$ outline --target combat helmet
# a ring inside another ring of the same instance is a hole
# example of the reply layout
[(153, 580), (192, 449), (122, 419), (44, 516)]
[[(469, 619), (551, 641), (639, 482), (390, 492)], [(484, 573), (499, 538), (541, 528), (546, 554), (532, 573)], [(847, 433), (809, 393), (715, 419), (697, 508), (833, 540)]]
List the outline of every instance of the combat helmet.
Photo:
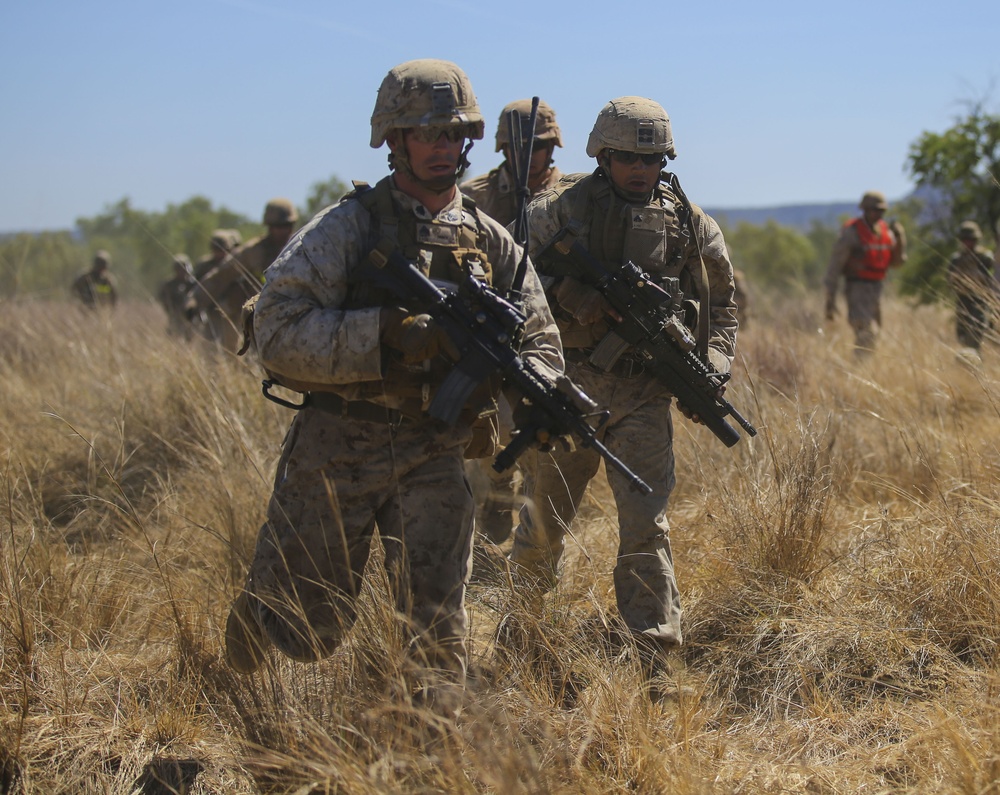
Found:
[(982, 237), (981, 229), (975, 221), (967, 220), (959, 226), (957, 235), (960, 240), (968, 240), (979, 241)]
[(859, 205), (860, 209), (865, 210), (886, 210), (888, 206), (886, 198), (882, 192), (876, 191), (868, 191), (863, 195)]
[(225, 253), (229, 251), (238, 244), (233, 234), (235, 231), (238, 236), (238, 230), (226, 229), (219, 228), (213, 231), (210, 240), (210, 246), (213, 251)]
[(188, 275), (193, 275), (193, 265), (188, 255), (184, 253), (181, 253), (174, 256), (173, 261), (175, 270), (180, 271)]
[(371, 148), (380, 148), (390, 130), (426, 126), (445, 126), (462, 125), (466, 127), (466, 138), (483, 139), (485, 125), (470, 82), (463, 70), (452, 62), (435, 59), (417, 59), (400, 64), (389, 71), (379, 87), (371, 122)]
[(270, 200), (267, 204), (264, 211), (262, 223), (269, 226), (273, 225), (292, 224), (298, 220), (298, 213), (293, 203), (289, 199), (278, 197)]
[(669, 116), (661, 105), (652, 100), (634, 96), (627, 96), (611, 100), (600, 111), (587, 143), (586, 154), (591, 157), (597, 157), (602, 150), (609, 149), (641, 153), (661, 153), (673, 160), (676, 155)]
[[(556, 121), (556, 116), (553, 110), (546, 102), (539, 100), (536, 116), (534, 131), (534, 141), (539, 142), (547, 142), (552, 141), (555, 146), (563, 147), (560, 129)], [(511, 111), (517, 112), (521, 121), (522, 131), (530, 118), (532, 100), (524, 99), (508, 103), (501, 112), (496, 134), (496, 152), (500, 152), (503, 146), (510, 143), (508, 117)]]

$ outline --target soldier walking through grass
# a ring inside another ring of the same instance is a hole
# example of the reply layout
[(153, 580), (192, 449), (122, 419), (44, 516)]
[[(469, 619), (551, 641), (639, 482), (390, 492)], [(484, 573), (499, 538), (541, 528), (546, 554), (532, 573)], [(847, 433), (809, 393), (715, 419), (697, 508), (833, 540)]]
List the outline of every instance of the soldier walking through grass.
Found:
[(905, 231), (897, 220), (890, 224), (883, 219), (888, 206), (885, 195), (875, 190), (864, 193), (859, 206), (863, 215), (846, 222), (833, 248), (825, 279), (826, 298), (825, 311), (827, 320), (832, 320), (837, 313), (836, 296), (841, 279), (844, 280), (849, 323), (855, 334), (855, 355), (862, 359), (874, 350), (878, 332), (882, 327), (881, 306), (884, 280), (890, 268), (899, 266), (907, 259)]
[[(612, 273), (630, 261), (662, 285), (671, 302), (688, 299), (688, 326), (698, 328), (696, 304), (703, 315), (699, 355), (720, 373), (730, 371), (737, 327), (732, 266), (719, 225), (699, 208), (688, 203), (663, 167), (676, 156), (670, 120), (660, 104), (642, 97), (622, 97), (608, 102), (599, 114), (587, 144), (587, 154), (597, 159), (597, 170), (574, 181), (564, 179), (557, 187), (540, 195), (529, 207), (530, 246), (561, 332), (569, 377), (598, 403), (612, 411), (603, 433), (606, 446), (623, 457), (652, 488), (650, 495), (634, 490), (617, 471), (607, 470), (618, 513), (619, 545), (613, 579), (618, 609), (637, 646), (647, 677), (658, 673), (682, 642), (681, 607), (670, 545), (667, 504), (675, 483), (671, 394), (627, 348), (609, 372), (592, 365), (590, 356), (620, 318), (583, 269), (549, 245), (557, 238), (579, 242)], [(573, 522), (589, 482), (597, 474), (600, 458), (591, 449), (556, 450), (538, 455), (525, 487), (526, 505), (521, 511), (510, 558), (519, 573), (543, 588), (554, 586), (569, 524)]]
[[(526, 127), (530, 122), (532, 101), (528, 99), (508, 103), (501, 112), (495, 138), (495, 149), (504, 155), (501, 164), (487, 173), (471, 179), (461, 185), (461, 191), (476, 203), (476, 207), (507, 227), (514, 222), (518, 207), (517, 175), (513, 174), (509, 118), (511, 113), (517, 113), (516, 131), (528, 133)], [(480, 483), (485, 484), (485, 495), (477, 511), (477, 530), (483, 539), (494, 544), (504, 543), (511, 535), (514, 500), (514, 471), (496, 472), (489, 457), (471, 460), (468, 465), (474, 488)], [(561, 132), (554, 112), (548, 104), (539, 101), (532, 137), (532, 155), (528, 168), (528, 189), (532, 197), (554, 186), (563, 175), (553, 164), (553, 151), (556, 146), (562, 147)], [(500, 404), (501, 435), (508, 436), (511, 424), (510, 407), (501, 399)], [(513, 145), (522, 146), (521, 140)]]
[(117, 304), (118, 297), (116, 280), (110, 269), (111, 258), (109, 253), (103, 249), (96, 252), (91, 269), (76, 278), (71, 287), (72, 294), (85, 306), (91, 309), (112, 308)]
[(227, 350), (235, 352), (239, 348), (242, 306), (247, 299), (259, 292), (265, 270), (277, 257), (289, 240), (298, 218), (298, 212), (290, 200), (278, 197), (270, 200), (265, 207), (262, 222), (267, 228), (267, 232), (231, 250), (228, 255), (199, 278), (199, 289), (195, 291), (195, 311), (205, 313), (209, 320), (212, 338)]
[(994, 271), (994, 253), (980, 245), (982, 234), (979, 226), (973, 221), (964, 221), (958, 230), (959, 249), (950, 259), (947, 272), (948, 283), (955, 295), (956, 305), (956, 332), (959, 343), (974, 353), (978, 359), (983, 338), (992, 321), (993, 311), (998, 299), (998, 284)]
[[(467, 76), (451, 62), (424, 58), (392, 68), (379, 87), (371, 123), (371, 147), (388, 144), (391, 174), (369, 189), (366, 185), (310, 220), (269, 269), (253, 315), (256, 346), (262, 364), (282, 384), (308, 393), (305, 407), (295, 416), (283, 447), (265, 523), (260, 531), (244, 589), (232, 608), (226, 627), (226, 658), (236, 671), (252, 673), (264, 662), (269, 646), (298, 661), (318, 660), (333, 653), (355, 621), (357, 601), (376, 527), (385, 551), (385, 563), (399, 615), (403, 616), (417, 692), (451, 692), (464, 683), (467, 662), (465, 594), (471, 561), (474, 507), (463, 460), (477, 410), (470, 405), (453, 428), (429, 416), (425, 408), (453, 364), (453, 347), (441, 327), (415, 302), (403, 302), (370, 277), (373, 251), (398, 251), (432, 279), (453, 283), (470, 275), (506, 291), (513, 279), (521, 252), (504, 228), (469, 203), (456, 188), (473, 141), (483, 138), (484, 122)], [(520, 355), (554, 376), (563, 366), (557, 330), (534, 270), (529, 267), (523, 288), (527, 318)]]
[(193, 333), (193, 327), (187, 312), (187, 302), (191, 291), (195, 285), (192, 262), (186, 254), (177, 254), (173, 261), (173, 276), (162, 284), (157, 292), (157, 299), (165, 311), (168, 321), (167, 334), (189, 341)]

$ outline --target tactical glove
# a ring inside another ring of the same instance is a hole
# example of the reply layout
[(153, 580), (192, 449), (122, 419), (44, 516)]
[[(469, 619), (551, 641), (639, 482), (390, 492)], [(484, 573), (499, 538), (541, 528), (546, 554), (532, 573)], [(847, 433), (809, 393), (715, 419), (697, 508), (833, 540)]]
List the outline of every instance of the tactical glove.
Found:
[(380, 313), (380, 339), (386, 346), (400, 352), (404, 363), (413, 364), (444, 354), (457, 361), (460, 357), (460, 353), (446, 332), (427, 314), (412, 314), (401, 308), (383, 308)]
[(512, 419), (514, 428), (517, 433), (528, 433), (532, 435), (531, 446), (543, 452), (550, 452), (558, 442), (566, 450), (574, 449), (568, 429), (559, 428), (557, 423), (543, 412), (532, 405), (523, 401), (518, 401), (512, 408)]
[(605, 315), (613, 314), (613, 309), (605, 297), (598, 290), (583, 283), (571, 277), (564, 277), (555, 289), (554, 295), (560, 306), (572, 315), (576, 321), (584, 325), (591, 325), (604, 319)]

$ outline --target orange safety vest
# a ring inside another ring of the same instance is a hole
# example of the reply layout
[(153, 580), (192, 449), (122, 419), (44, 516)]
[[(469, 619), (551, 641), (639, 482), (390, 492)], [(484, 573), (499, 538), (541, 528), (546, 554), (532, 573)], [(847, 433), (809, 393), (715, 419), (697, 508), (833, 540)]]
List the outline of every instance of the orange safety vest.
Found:
[(853, 253), (847, 269), (850, 278), (871, 281), (880, 281), (884, 279), (893, 257), (894, 240), (886, 222), (880, 219), (873, 229), (860, 217), (847, 222), (846, 226), (854, 226), (861, 243), (861, 253)]

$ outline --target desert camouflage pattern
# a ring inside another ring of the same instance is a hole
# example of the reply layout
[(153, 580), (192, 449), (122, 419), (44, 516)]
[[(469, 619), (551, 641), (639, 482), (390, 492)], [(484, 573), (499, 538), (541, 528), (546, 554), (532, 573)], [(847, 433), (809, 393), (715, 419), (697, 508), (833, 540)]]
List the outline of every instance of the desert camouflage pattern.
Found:
[(337, 416), (316, 408), (298, 412), (285, 440), (265, 523), (261, 528), (246, 587), (260, 599), (259, 618), (271, 641), (286, 655), (300, 661), (316, 660), (332, 653), (356, 619), (356, 603), (376, 526), (385, 550), (385, 562), (400, 613), (407, 616), (415, 653), (427, 667), (465, 673), (467, 618), (463, 600), (470, 567), (473, 501), (463, 468), (463, 449), (471, 434), (468, 428), (446, 429), (435, 423), (402, 421), (398, 427)]
[[(477, 516), (478, 529), (483, 537), (496, 544), (504, 543), (510, 536), (512, 527), (511, 510), (514, 504), (514, 469), (498, 473), (492, 466), (492, 458), (480, 458), (466, 465), (479, 471), (472, 473), (474, 486), (481, 483), (477, 497), (481, 507)], [(514, 222), (517, 211), (516, 183), (507, 160), (487, 173), (473, 178), (459, 186), (462, 193), (473, 199), (479, 209), (507, 228)], [(498, 416), (501, 440), (508, 439), (513, 428), (509, 404), (501, 396)], [(532, 195), (536, 195), (555, 186), (563, 175), (556, 166), (550, 166), (544, 181)]]
[[(369, 384), (380, 381), (385, 365), (379, 339), (379, 307), (349, 310), (342, 308), (348, 296), (349, 281), (369, 252), (371, 215), (356, 201), (348, 200), (321, 212), (296, 235), (266, 274), (267, 282), (255, 309), (255, 335), (262, 364), (269, 370), (300, 382), (319, 383), (347, 400), (364, 399), (396, 409), (404, 407), (404, 398), (391, 394), (374, 394)], [(561, 372), (563, 363), (557, 331), (536, 273), (530, 267), (523, 287), (527, 317), (522, 352), (550, 373)], [(501, 292), (510, 286), (521, 251), (501, 225), (480, 213), (494, 284)], [(459, 193), (453, 201), (433, 218), (439, 226), (454, 226), (456, 239), (464, 215)], [(394, 188), (392, 197), (400, 211), (413, 213), (422, 222), (433, 216), (417, 201)]]
[(209, 335), (226, 349), (235, 352), (240, 346), (241, 310), (246, 300), (260, 291), (265, 270), (277, 257), (281, 250), (281, 246), (265, 235), (250, 240), (245, 244), (236, 248), (220, 263), (211, 269), (200, 279), (199, 289), (194, 292), (198, 309), (204, 311), (209, 327)]
[[(551, 142), (552, 146), (563, 147), (561, 132), (557, 122), (554, 110), (543, 100), (539, 100), (537, 108), (533, 137), (536, 144)], [(495, 139), (495, 152), (501, 152), (504, 146), (510, 143), (509, 116), (511, 112), (516, 112), (522, 120), (522, 129), (530, 120), (532, 103), (532, 99), (521, 99), (509, 103), (502, 109), (499, 119)]]
[[(631, 377), (601, 373), (585, 362), (567, 362), (567, 374), (600, 405), (610, 407), (613, 415), (601, 435), (603, 443), (654, 489), (650, 495), (639, 495), (615, 468), (606, 469), (618, 511), (619, 545), (614, 574), (616, 601), (623, 620), (633, 632), (648, 636), (663, 647), (682, 643), (680, 597), (675, 579), (666, 509), (675, 483), (670, 393), (650, 377), (640, 374)], [(510, 558), (531, 578), (553, 586), (565, 545), (566, 528), (576, 515), (589, 482), (598, 473), (600, 455), (585, 447), (569, 453), (558, 447), (550, 454), (534, 453), (532, 465), (526, 468), (524, 492), (528, 501), (521, 510)]]
[(983, 337), (992, 319), (992, 308), (1000, 292), (994, 268), (994, 253), (979, 244), (970, 249), (963, 244), (950, 260), (947, 273), (948, 282), (956, 297), (956, 333), (959, 343), (965, 347), (980, 348)]
[(753, 301), (752, 294), (748, 280), (745, 273), (739, 269), (734, 269), (734, 297), (737, 307), (737, 317), (740, 329), (745, 330), (748, 326), (753, 313)]
[[(696, 298), (701, 269), (699, 250), (707, 272), (711, 297), (708, 309), (710, 331), (708, 356), (719, 372), (728, 372), (734, 355), (737, 324), (734, 298), (733, 268), (722, 232), (716, 221), (697, 206), (693, 205), (698, 247), (687, 241), (680, 229), (674, 206), (676, 199), (665, 185), (661, 185), (651, 203), (644, 207), (632, 206), (609, 189), (601, 190), (607, 179), (599, 171), (589, 175), (574, 174), (563, 177), (555, 188), (538, 195), (529, 206), (530, 251), (533, 258), (572, 219), (579, 192), (590, 191), (594, 195), (601, 194), (600, 205), (594, 209), (594, 216), (603, 226), (605, 216), (622, 217), (622, 222), (614, 225), (603, 246), (615, 254), (610, 257), (592, 251), (611, 266), (630, 260), (652, 275), (679, 277), (686, 297)], [(610, 328), (603, 322), (583, 326), (570, 317), (557, 312), (556, 318), (565, 348), (589, 348), (597, 344)], [(596, 222), (586, 224), (581, 238), (588, 247), (588, 237)], [(545, 280), (545, 267), (539, 263), (538, 270)], [(678, 246), (682, 250), (676, 258)]]
[(184, 262), (187, 267), (175, 266), (175, 276), (161, 284), (157, 294), (157, 299), (167, 316), (168, 322), (167, 332), (172, 336), (188, 339), (192, 336), (193, 328), (187, 316), (187, 307), (190, 294), (195, 285), (194, 277), (191, 268), (190, 262), (185, 256), (184, 260), (174, 260), (179, 263)]
[(605, 149), (614, 149), (634, 152), (661, 153), (671, 160), (677, 156), (669, 116), (659, 103), (643, 97), (625, 96), (610, 101), (601, 109), (588, 139), (586, 150), (588, 156), (596, 157)]
[(855, 335), (855, 350), (860, 354), (874, 350), (882, 326), (881, 303), (884, 281), (848, 280), (845, 285), (845, 297), (848, 311), (847, 316), (848, 322)]
[[(394, 423), (361, 421), (307, 408), (298, 414), (285, 441), (266, 522), (260, 532), (247, 590), (258, 595), (261, 623), (277, 648), (296, 659), (313, 659), (331, 653), (355, 617), (354, 604), (375, 526), (385, 544), (395, 596), (415, 641), (413, 650), (427, 665), (441, 667), (464, 679), (466, 617), (463, 598), (468, 579), (473, 529), (473, 500), (464, 472), (464, 451), (472, 431), (463, 421), (448, 430), (424, 415)], [(256, 306), (254, 324), (258, 353), (265, 368), (297, 381), (321, 385), (341, 397), (394, 408), (411, 405), (381, 380), (386, 364), (379, 337), (379, 306), (348, 308), (355, 291), (352, 281), (370, 250), (372, 217), (359, 201), (348, 199), (322, 212), (300, 230), (266, 274), (266, 282)], [(527, 324), (522, 354), (547, 373), (561, 373), (564, 364), (556, 328), (535, 272), (529, 268), (525, 283)], [(494, 285), (509, 287), (521, 252), (500, 224), (480, 213)], [(461, 195), (435, 216), (409, 196), (393, 189), (392, 197), (399, 212), (455, 229), (463, 222)]]
[[(628, 361), (628, 353), (610, 373), (599, 372), (586, 361), (590, 351), (609, 329), (603, 321), (584, 327), (557, 306), (555, 312), (566, 350), (567, 372), (598, 404), (611, 409), (611, 418), (603, 433), (603, 442), (653, 488), (652, 495), (639, 495), (615, 470), (608, 470), (608, 479), (615, 497), (619, 523), (619, 549), (614, 575), (617, 604), (622, 618), (633, 632), (665, 648), (681, 643), (681, 608), (670, 549), (667, 504), (675, 482), (670, 394), (659, 382)], [(579, 238), (587, 243), (596, 224), (605, 230), (603, 252), (593, 252), (612, 269), (628, 258), (651, 274), (679, 277), (684, 291), (694, 296), (701, 278), (700, 250), (710, 282), (710, 328), (709, 356), (718, 369), (728, 371), (734, 354), (737, 325), (732, 266), (722, 233), (714, 220), (696, 207), (697, 244), (687, 242), (676, 223), (674, 195), (662, 184), (647, 207), (629, 206), (611, 190), (601, 190), (606, 178), (599, 173), (563, 183), (538, 197), (529, 207), (530, 241), (536, 254), (571, 220), (581, 191), (590, 191), (592, 213)], [(566, 529), (576, 516), (587, 485), (599, 469), (600, 457), (591, 450), (580, 448), (572, 452), (558, 450), (548, 455), (538, 454), (528, 470), (525, 491), (527, 505), (522, 509), (510, 558), (535, 580), (553, 584), (564, 548)], [(545, 274), (547, 266), (544, 260), (537, 265), (546, 282), (556, 281)], [(606, 224), (606, 218), (623, 219), (616, 224)]]
[[(506, 227), (515, 220), (517, 209), (516, 182), (506, 159), (501, 165), (484, 174), (472, 178), (460, 185), (461, 192), (475, 201), (477, 208), (499, 222)], [(544, 182), (532, 195), (536, 195), (555, 186), (563, 175), (556, 166), (551, 166)]]
[(483, 138), (485, 124), (470, 81), (462, 69), (452, 62), (438, 59), (416, 59), (396, 66), (389, 71), (379, 87), (371, 120), (371, 147), (376, 149), (382, 146), (389, 131), (408, 127), (461, 125), (467, 127), (466, 136), (476, 141)]

